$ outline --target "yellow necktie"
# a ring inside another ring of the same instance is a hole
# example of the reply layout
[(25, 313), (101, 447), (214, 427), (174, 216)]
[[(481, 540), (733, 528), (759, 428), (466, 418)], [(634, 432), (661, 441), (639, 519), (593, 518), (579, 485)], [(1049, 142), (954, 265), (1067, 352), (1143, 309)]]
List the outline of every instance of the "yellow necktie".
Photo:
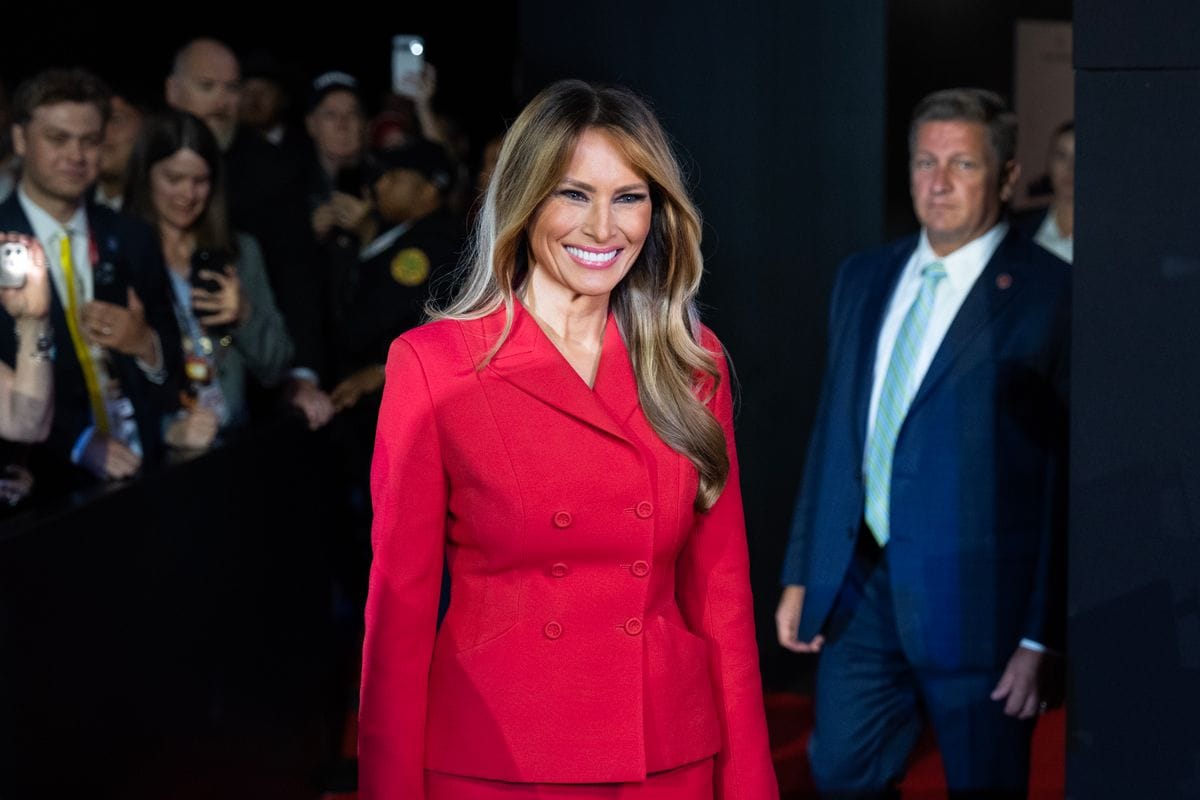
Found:
[(109, 423), (97, 373), (96, 365), (93, 360), (89, 346), (84, 340), (79, 327), (78, 306), (70, 233), (65, 231), (60, 240), (60, 258), (66, 290), (67, 300), (66, 319), (75, 352), (83, 373), (97, 432), (103, 434), (109, 433)]

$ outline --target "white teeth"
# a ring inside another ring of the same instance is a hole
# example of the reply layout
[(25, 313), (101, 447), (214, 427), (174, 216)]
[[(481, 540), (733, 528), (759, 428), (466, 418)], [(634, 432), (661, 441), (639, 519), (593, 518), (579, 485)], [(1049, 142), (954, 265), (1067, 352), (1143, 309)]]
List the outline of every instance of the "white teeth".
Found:
[(566, 246), (565, 249), (574, 257), (587, 261), (595, 263), (602, 263), (610, 260), (616, 256), (617, 249), (598, 253), (584, 250), (576, 247)]

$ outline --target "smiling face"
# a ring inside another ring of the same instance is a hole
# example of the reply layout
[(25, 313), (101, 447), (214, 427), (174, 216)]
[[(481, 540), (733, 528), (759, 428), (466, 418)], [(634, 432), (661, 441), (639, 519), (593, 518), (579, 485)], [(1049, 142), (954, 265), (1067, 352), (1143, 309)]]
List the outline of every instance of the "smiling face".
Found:
[(922, 123), (917, 132), (910, 168), (910, 189), (916, 215), (926, 231), (936, 255), (944, 256), (977, 238), (995, 225), (1019, 172), (1015, 164), (1006, 165), (1003, 183), (1001, 179), (1001, 168), (989, 142), (987, 128), (981, 123), (958, 120), (942, 120)]
[(552, 193), (541, 203), (528, 228), (530, 255), (530, 282), (537, 297), (567, 304), (583, 296), (605, 301), (634, 264), (650, 231), (652, 210), (649, 187), (644, 177), (634, 169), (608, 133), (590, 128), (580, 135), (567, 169)]
[(171, 156), (155, 163), (150, 169), (151, 199), (161, 227), (167, 227), (180, 231), (189, 231), (205, 210), (211, 193), (211, 173), (207, 164), (201, 156), (189, 149), (181, 149)]
[(90, 103), (62, 102), (36, 107), (28, 124), (13, 126), (14, 150), (23, 160), (22, 185), (34, 201), (46, 208), (49, 204), (76, 204), (97, 177), (100, 147), (103, 136), (104, 122), (100, 110)]

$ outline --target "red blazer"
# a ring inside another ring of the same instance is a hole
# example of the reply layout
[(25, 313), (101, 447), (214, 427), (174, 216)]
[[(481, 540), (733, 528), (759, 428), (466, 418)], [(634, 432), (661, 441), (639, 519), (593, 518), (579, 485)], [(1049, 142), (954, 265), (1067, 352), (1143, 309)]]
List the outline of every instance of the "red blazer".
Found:
[[(718, 340), (705, 330), (703, 344), (717, 354), (723, 379), (710, 407), (724, 428), (731, 464), (728, 486), (714, 507), (702, 515), (692, 511), (698, 477), (692, 464), (662, 442), (643, 417), (628, 353), (610, 314), (594, 389), (589, 389), (519, 304), (510, 336), (484, 370), (476, 369), (501, 332), (504, 311), (470, 322), (440, 321), (412, 330), (391, 345), (372, 472), (374, 558), (367, 604), (359, 735), (360, 789), (365, 800), (424, 798), (424, 769), (512, 782), (627, 782), (717, 754), (715, 797), (767, 800), (778, 796), (768, 746), (755, 636), (728, 376)], [(444, 555), (452, 577), (451, 603), (440, 630), (434, 631)]]

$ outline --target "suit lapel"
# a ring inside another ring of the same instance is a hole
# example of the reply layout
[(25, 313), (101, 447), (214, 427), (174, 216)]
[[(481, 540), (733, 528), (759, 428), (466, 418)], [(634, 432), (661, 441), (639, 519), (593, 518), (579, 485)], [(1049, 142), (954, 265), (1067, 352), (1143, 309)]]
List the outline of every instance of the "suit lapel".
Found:
[(1012, 252), (1018, 236), (1016, 229), (1011, 229), (971, 289), (951, 324), (924, 377), (910, 406), (910, 410), (922, 401), (944, 377), (967, 346), (983, 331), (989, 329), (989, 324), (1024, 287), (1023, 274), (1026, 264)]
[(859, 343), (858, 368), (855, 374), (859, 375), (855, 406), (855, 429), (858, 440), (858, 451), (864, 451), (870, 400), (874, 382), (876, 352), (884, 316), (898, 280), (917, 243), (916, 236), (901, 241), (891, 252), (885, 269), (875, 270), (870, 279), (871, 283), (866, 289), (860, 319), (861, 336)]
[[(612, 436), (630, 441), (619, 416), (629, 403), (630, 392), (636, 405), (636, 389), (626, 351), (611, 313), (608, 321), (595, 389), (589, 388), (539, 327), (536, 321), (519, 303), (514, 303), (514, 323), (508, 338), (487, 366), (489, 371), (533, 398)], [(503, 323), (503, 310), (485, 319), (485, 329), (494, 329), (497, 334)]]

